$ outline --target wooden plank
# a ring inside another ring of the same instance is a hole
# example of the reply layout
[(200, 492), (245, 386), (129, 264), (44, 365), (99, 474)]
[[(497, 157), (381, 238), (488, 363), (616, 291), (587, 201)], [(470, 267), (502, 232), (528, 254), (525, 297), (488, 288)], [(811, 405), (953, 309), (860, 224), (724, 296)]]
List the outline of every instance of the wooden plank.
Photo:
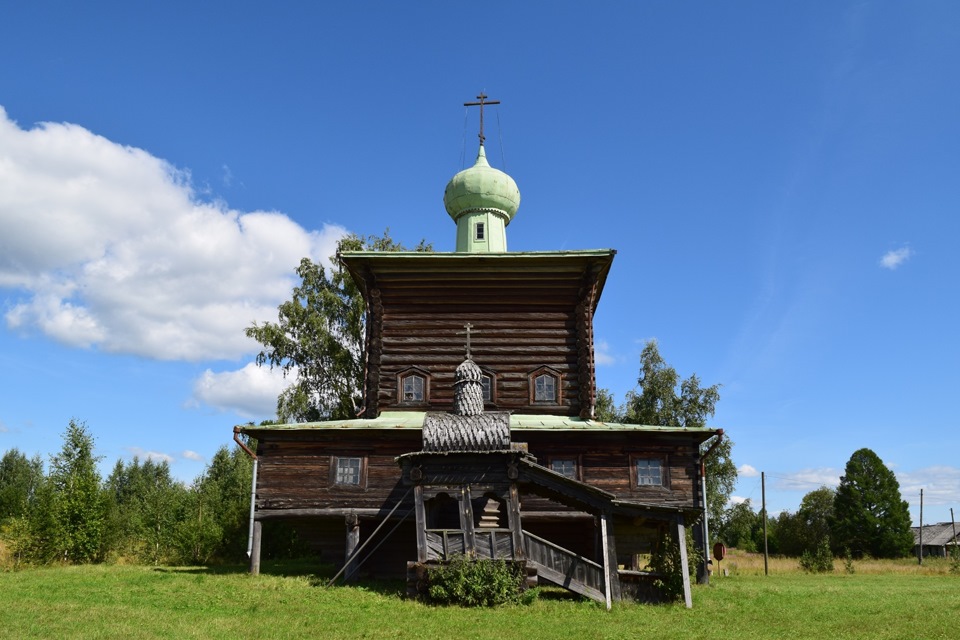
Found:
[(692, 608), (692, 598), (690, 581), (689, 576), (688, 557), (686, 543), (685, 525), (683, 516), (682, 515), (677, 518), (676, 522), (677, 542), (679, 546), (681, 558), (681, 567), (683, 583), (684, 601), (686, 608)]
[(426, 562), (428, 558), (428, 548), (426, 528), (427, 526), (425, 508), (423, 494), (423, 487), (417, 484), (414, 489), (415, 516), (417, 544), (417, 556), (418, 562)]

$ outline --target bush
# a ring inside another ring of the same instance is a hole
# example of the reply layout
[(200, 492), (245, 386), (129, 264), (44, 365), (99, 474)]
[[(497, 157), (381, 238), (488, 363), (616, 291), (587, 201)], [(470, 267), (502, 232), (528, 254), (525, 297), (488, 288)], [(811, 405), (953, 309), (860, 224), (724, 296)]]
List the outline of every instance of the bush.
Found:
[(431, 601), (438, 604), (466, 606), (494, 606), (521, 601), (525, 583), (523, 565), (515, 563), (508, 563), (503, 560), (485, 560), (473, 561), (464, 555), (457, 555), (447, 564), (431, 568), (428, 575), (429, 586), (428, 593)]
[[(654, 585), (660, 590), (665, 600), (670, 601), (682, 600), (684, 596), (683, 585), (683, 571), (679, 544), (672, 536), (666, 535), (661, 540), (651, 555), (648, 569), (662, 576), (654, 581)], [(695, 578), (697, 565), (703, 560), (701, 552), (694, 543), (692, 536), (687, 536), (686, 541), (689, 577)]]
[(833, 557), (828, 540), (822, 540), (816, 551), (812, 554), (809, 550), (804, 552), (799, 562), (800, 568), (807, 572), (814, 573), (824, 573), (834, 571)]

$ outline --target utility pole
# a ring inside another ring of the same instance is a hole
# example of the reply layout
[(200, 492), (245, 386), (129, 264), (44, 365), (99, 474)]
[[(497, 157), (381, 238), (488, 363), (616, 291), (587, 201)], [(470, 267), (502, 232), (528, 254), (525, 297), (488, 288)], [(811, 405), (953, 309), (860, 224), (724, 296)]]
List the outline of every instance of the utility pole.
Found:
[(918, 558), (918, 564), (922, 566), (923, 558), (923, 488), (920, 491), (920, 510), (919, 535)]
[(765, 576), (769, 575), (768, 568), (768, 554), (767, 531), (767, 514), (765, 494), (765, 472), (761, 472), (762, 494), (763, 529), (764, 547), (764, 568)]

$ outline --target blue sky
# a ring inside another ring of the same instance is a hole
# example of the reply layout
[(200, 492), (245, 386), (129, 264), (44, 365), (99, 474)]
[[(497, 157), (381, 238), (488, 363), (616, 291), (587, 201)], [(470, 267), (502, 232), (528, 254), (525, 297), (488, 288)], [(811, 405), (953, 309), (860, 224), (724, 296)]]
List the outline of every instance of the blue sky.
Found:
[(736, 495), (760, 503), (760, 471), (766, 471), (769, 509), (796, 509), (804, 493), (837, 480), (852, 451), (869, 446), (895, 471), (916, 521), (921, 487), (925, 490), (925, 521), (948, 521), (950, 507), (960, 508), (960, 432), (956, 410), (960, 373), (960, 256), (955, 248), (960, 231), (960, 5), (953, 3), (778, 2), (500, 3), (38, 2), (11, 3), (0, 22), (0, 446), (48, 456), (71, 417), (88, 422), (107, 470), (116, 459), (150, 456), (169, 460), (176, 476), (189, 481), (230, 437), (233, 424), (271, 417), (281, 379), (251, 365), (257, 348), (242, 332), (254, 320), (271, 320), (294, 284), (293, 269), (301, 257), (326, 258), (343, 232), (391, 233), (408, 244), (426, 237), (439, 250), (453, 250), (455, 229), (441, 205), (444, 184), (476, 154), (476, 116), (461, 105), (482, 90), (503, 104), (487, 111), (488, 158), (517, 179), (523, 203), (507, 234), (511, 250), (615, 248), (619, 250), (596, 317), (600, 383), (619, 398), (636, 384), (639, 350), (652, 337), (679, 374), (723, 385), (714, 424), (734, 438), (734, 458), (742, 473)]

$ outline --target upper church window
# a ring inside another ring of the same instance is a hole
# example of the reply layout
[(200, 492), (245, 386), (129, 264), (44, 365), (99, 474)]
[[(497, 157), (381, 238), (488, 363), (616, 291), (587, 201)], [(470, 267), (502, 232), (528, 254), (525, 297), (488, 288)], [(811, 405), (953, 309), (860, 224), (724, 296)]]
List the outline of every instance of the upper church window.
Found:
[(475, 240), (481, 241), (485, 240), (485, 222), (477, 222), (475, 226)]
[(542, 374), (535, 377), (535, 402), (556, 402), (556, 378), (549, 374)]
[(403, 400), (406, 402), (422, 402), (424, 398), (425, 381), (423, 376), (412, 374), (403, 378)]
[(429, 401), (430, 387), (430, 377), (427, 372), (417, 367), (413, 367), (399, 374), (397, 387), (398, 399), (398, 403), (403, 404), (424, 404)]
[(560, 376), (558, 372), (549, 367), (545, 366), (537, 369), (530, 373), (528, 378), (530, 390), (530, 395), (529, 400), (531, 404), (561, 404), (561, 393)]

